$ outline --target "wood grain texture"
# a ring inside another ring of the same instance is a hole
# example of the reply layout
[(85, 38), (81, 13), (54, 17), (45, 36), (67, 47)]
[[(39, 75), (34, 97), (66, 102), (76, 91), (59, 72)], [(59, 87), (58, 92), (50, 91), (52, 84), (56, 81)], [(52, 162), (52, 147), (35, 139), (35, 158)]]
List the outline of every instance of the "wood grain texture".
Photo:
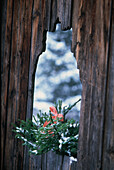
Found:
[(16, 0), (18, 1), (7, 1), (7, 7), (6, 5), (7, 13), (6, 17), (5, 34), (5, 39), (4, 52), (2, 56), (3, 63), (2, 84), (2, 105), (1, 103), (2, 117), (2, 139), (1, 156), (2, 160), (1, 169), (22, 169), (23, 167), (23, 147), (21, 142), (15, 139), (15, 134), (13, 134), (12, 129), (13, 127), (11, 123), (16, 123), (18, 119), (24, 119), (25, 121), (26, 116), (27, 100), (28, 78), (29, 63), (30, 53), (30, 45), (31, 31), (31, 27), (32, 1), (20, 1)]
[(12, 133), (12, 127), (11, 123), (16, 123), (18, 119), (31, 119), (32, 116), (33, 102), (34, 82), (37, 63), (41, 53), (45, 51), (46, 41), (46, 31), (54, 31), (57, 22), (61, 22), (61, 26), (62, 30), (70, 29), (72, 27), (73, 31), (72, 36), (72, 51), (74, 54), (78, 63), (78, 67), (80, 70), (80, 78), (83, 86), (81, 108), (78, 156), (78, 161), (76, 165), (72, 165), (70, 169), (89, 170), (110, 170), (114, 169), (114, 4), (113, 0), (98, 0), (94, 1), (88, 0), (27, 0), (4, 0), (2, 3), (2, 9), (1, 54), (1, 94), (2, 98), (1, 105), (1, 169), (8, 170), (38, 170), (42, 169), (44, 170), (69, 169), (69, 160), (66, 156), (62, 161), (62, 157), (50, 152), (41, 156), (29, 156), (27, 147), (24, 149), (21, 142), (13, 137), (16, 135)]
[[(111, 104), (114, 97), (111, 94), (111, 98), (106, 101), (107, 87), (107, 83), (109, 75), (107, 73), (108, 68), (112, 69), (112, 67), (108, 66), (109, 59), (110, 43), (111, 39), (110, 38), (110, 29), (112, 22), (111, 23), (112, 11), (112, 1), (108, 0), (102, 1), (86, 1), (81, 0), (80, 3), (74, 0), (74, 6), (78, 5), (78, 16), (76, 11), (74, 10), (73, 18), (73, 22), (72, 26), (75, 31), (73, 38), (73, 43), (72, 50), (76, 49), (75, 50), (75, 55), (78, 62), (78, 67), (80, 70), (80, 77), (82, 84), (82, 97), (81, 112), (80, 121), (79, 144), (78, 159), (78, 163), (77, 168), (80, 170), (85, 170), (89, 169), (93, 170), (105, 168), (106, 167), (102, 167), (102, 160), (105, 152), (107, 156), (106, 149), (104, 152), (103, 147), (106, 148), (106, 144), (103, 146), (104, 141), (107, 141), (104, 137), (105, 130), (109, 132), (111, 140), (114, 142), (111, 128), (113, 127), (109, 124), (110, 130), (106, 129), (106, 121), (112, 121), (112, 111), (108, 110), (106, 114), (106, 105), (110, 103)], [(112, 164), (112, 159), (109, 166), (109, 170), (110, 169), (114, 168)], [(109, 89), (113, 92), (113, 86)], [(106, 162), (107, 166), (108, 158)]]
[(108, 56), (108, 61), (107, 78), (106, 96), (106, 99), (105, 104), (106, 102), (105, 109), (105, 113), (104, 126), (104, 130), (103, 147), (103, 151), (102, 164), (102, 168), (105, 170), (110, 169), (114, 169), (114, 3), (113, 1), (112, 8), (111, 22), (110, 29), (110, 40)]
[(29, 170), (41, 170), (39, 169), (44, 170), (69, 170), (70, 166), (70, 160), (68, 156), (66, 156), (62, 157), (62, 156), (55, 153), (51, 151), (48, 152), (48, 153), (40, 155), (41, 156), (37, 156), (31, 155), (29, 164)]

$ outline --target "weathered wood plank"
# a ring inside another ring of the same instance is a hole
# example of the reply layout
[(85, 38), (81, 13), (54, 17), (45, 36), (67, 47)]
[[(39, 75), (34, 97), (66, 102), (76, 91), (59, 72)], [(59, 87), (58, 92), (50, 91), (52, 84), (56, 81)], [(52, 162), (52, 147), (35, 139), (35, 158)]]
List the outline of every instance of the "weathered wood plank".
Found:
[[(29, 169), (32, 170), (41, 170), (39, 169), (44, 170), (69, 170), (70, 166), (70, 160), (68, 156), (63, 156), (62, 158), (62, 155), (59, 155), (51, 151), (49, 151), (49, 152), (40, 156), (35, 156), (31, 155), (30, 164)], [(75, 169), (76, 170), (76, 166), (73, 166), (72, 169), (73, 170)]]
[[(105, 101), (106, 89), (107, 75), (109, 42), (110, 26), (111, 4), (111, 0), (99, 1), (86, 1), (81, 0), (80, 3), (74, 0), (74, 6), (79, 3), (78, 13), (78, 17), (74, 15), (76, 19), (76, 23), (73, 17), (73, 23), (72, 25), (76, 33), (73, 34), (77, 37), (73, 37), (73, 44), (72, 49), (75, 49), (75, 55), (78, 62), (78, 67), (80, 70), (80, 77), (82, 84), (83, 89), (82, 94), (81, 116), (80, 117), (80, 131), (78, 159), (78, 169), (82, 170), (91, 169), (91, 170), (98, 169), (102, 168), (102, 157), (103, 135), (105, 111)], [(75, 14), (77, 12), (74, 10)], [(76, 50), (75, 48), (76, 45)]]
[(107, 78), (106, 96), (105, 114), (104, 123), (104, 131), (103, 146), (103, 150), (102, 165), (102, 169), (105, 170), (110, 169), (110, 170), (114, 169), (114, 3), (113, 1), (112, 8), (112, 15), (110, 17), (111, 21), (110, 30), (110, 39), (108, 55), (108, 61)]
[[(4, 161), (5, 154), (4, 156), (5, 150), (6, 137), (7, 119), (7, 108), (8, 102), (9, 82), (9, 78), (10, 60), (10, 56), (11, 50), (10, 52), (11, 47), (11, 43), (12, 25), (12, 10), (13, 6), (12, 5), (12, 1), (7, 1), (7, 4), (5, 1), (3, 4), (4, 8), (5, 8), (3, 12), (6, 14), (3, 14), (2, 22), (4, 30), (1, 31), (4, 31), (4, 36), (2, 40), (3, 43), (4, 41), (4, 45), (2, 51), (1, 64), (2, 62), (1, 68), (2, 72), (1, 73), (1, 78), (2, 82), (1, 87), (1, 94), (2, 98), (1, 105), (1, 169), (3, 169), (3, 165), (5, 160)], [(6, 21), (4, 24), (4, 17)]]
[(4, 89), (5, 87), (5, 94), (2, 95), (3, 99), (2, 110), (2, 114), (4, 118), (2, 118), (2, 122), (4, 120), (5, 127), (4, 128), (3, 137), (4, 143), (2, 147), (3, 149), (2, 157), (3, 159), (2, 169), (22, 169), (23, 167), (23, 149), (22, 142), (16, 140), (14, 137), (15, 134), (12, 133), (12, 128), (14, 127), (10, 124), (12, 123), (16, 123), (16, 122), (19, 118), (25, 120), (26, 116), (27, 91), (28, 83), (28, 77), (30, 49), (31, 24), (31, 17), (32, 1), (7, 1), (7, 14), (5, 38), (5, 43), (3, 61), (4, 62), (3, 75), (2, 88)]

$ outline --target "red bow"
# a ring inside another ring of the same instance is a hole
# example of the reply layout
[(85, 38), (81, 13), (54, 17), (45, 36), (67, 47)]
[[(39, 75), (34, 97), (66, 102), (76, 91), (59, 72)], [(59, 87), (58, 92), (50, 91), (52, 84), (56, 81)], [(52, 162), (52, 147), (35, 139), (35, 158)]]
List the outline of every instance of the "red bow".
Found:
[[(57, 120), (57, 117), (62, 119), (58, 120), (60, 121), (64, 121), (64, 118), (62, 114), (58, 114), (56, 108), (52, 106), (53, 107), (49, 107), (50, 111), (56, 116), (52, 116), (52, 119)], [(44, 127), (46, 127), (50, 122), (49, 120), (48, 122), (46, 121), (43, 126)], [(49, 130), (49, 134), (55, 133), (50, 131)], [(58, 123), (56, 122), (55, 120), (54, 124)], [(51, 123), (51, 125), (52, 125), (52, 124)], [(54, 136), (54, 135), (53, 134), (53, 136)]]
[[(56, 108), (52, 106), (53, 107), (49, 107), (51, 112), (56, 116), (52, 116), (52, 118), (56, 120), (58, 118), (56, 117), (61, 118), (59, 121), (64, 121), (64, 118), (62, 114), (58, 114)], [(54, 123), (55, 123), (55, 122), (54, 121)]]

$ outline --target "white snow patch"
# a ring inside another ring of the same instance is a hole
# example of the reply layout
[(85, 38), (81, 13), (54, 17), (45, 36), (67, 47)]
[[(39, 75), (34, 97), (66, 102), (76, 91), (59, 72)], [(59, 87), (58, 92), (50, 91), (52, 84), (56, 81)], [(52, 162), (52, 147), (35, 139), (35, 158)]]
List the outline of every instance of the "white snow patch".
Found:
[(77, 162), (77, 158), (71, 157), (70, 158), (70, 165), (72, 162), (73, 161)]

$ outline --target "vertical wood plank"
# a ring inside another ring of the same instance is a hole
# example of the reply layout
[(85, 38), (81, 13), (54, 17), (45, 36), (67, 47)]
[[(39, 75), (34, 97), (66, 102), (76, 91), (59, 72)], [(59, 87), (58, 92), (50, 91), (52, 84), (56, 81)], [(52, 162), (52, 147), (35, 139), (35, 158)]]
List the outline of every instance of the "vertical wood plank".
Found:
[(108, 62), (107, 79), (106, 96), (105, 114), (104, 123), (104, 130), (103, 147), (102, 165), (102, 169), (104, 170), (111, 169), (109, 170), (114, 169), (114, 3), (112, 0), (112, 12), (110, 16), (110, 41), (109, 45)]
[(5, 29), (6, 30), (5, 35), (5, 42), (3, 60), (4, 63), (3, 74), (2, 88), (7, 90), (3, 91), (3, 96), (2, 94), (3, 99), (2, 108), (2, 115), (3, 113), (2, 121), (4, 121), (5, 126), (3, 130), (4, 130), (3, 141), (4, 139), (3, 148), (3, 162), (2, 169), (22, 169), (23, 167), (23, 149), (22, 142), (21, 142), (14, 138), (15, 134), (11, 131), (13, 127), (11, 123), (16, 123), (16, 122), (19, 118), (25, 120), (26, 116), (27, 91), (28, 85), (28, 77), (30, 49), (31, 24), (31, 9), (32, 1), (7, 1), (7, 17)]
[[(11, 44), (12, 26), (12, 20), (13, 12), (12, 14), (13, 5), (13, 1), (6, 1), (8, 2), (3, 4), (3, 6), (7, 9), (2, 12), (6, 13), (2, 15), (2, 22), (4, 29), (4, 39), (2, 39), (2, 42), (4, 42), (4, 46), (3, 46), (1, 59), (2, 63), (2, 67), (1, 80), (2, 84), (1, 85), (1, 94), (2, 98), (1, 105), (1, 169), (3, 169), (3, 167), (5, 160), (4, 161), (5, 154), (4, 156), (5, 150), (6, 137), (7, 119), (7, 108), (8, 102), (9, 82), (9, 78), (10, 62), (11, 48)], [(6, 20), (5, 24), (4, 22), (3, 24), (3, 20)]]
[[(108, 78), (107, 75), (108, 63), (108, 59), (110, 26), (111, 2), (110, 0), (100, 1), (86, 1), (81, 0), (78, 4), (78, 18), (75, 16), (76, 12), (74, 9), (74, 16), (72, 25), (76, 33), (72, 34), (77, 36), (75, 38), (73, 35), (73, 44), (72, 49), (75, 50), (75, 55), (78, 63), (78, 67), (80, 70), (80, 77), (82, 84), (83, 91), (82, 92), (82, 100), (80, 122), (79, 142), (78, 159), (78, 169), (98, 169), (102, 168), (102, 153), (104, 130), (103, 132), (104, 127), (106, 94), (106, 86)], [(74, 1), (74, 6), (77, 6), (77, 1)]]

